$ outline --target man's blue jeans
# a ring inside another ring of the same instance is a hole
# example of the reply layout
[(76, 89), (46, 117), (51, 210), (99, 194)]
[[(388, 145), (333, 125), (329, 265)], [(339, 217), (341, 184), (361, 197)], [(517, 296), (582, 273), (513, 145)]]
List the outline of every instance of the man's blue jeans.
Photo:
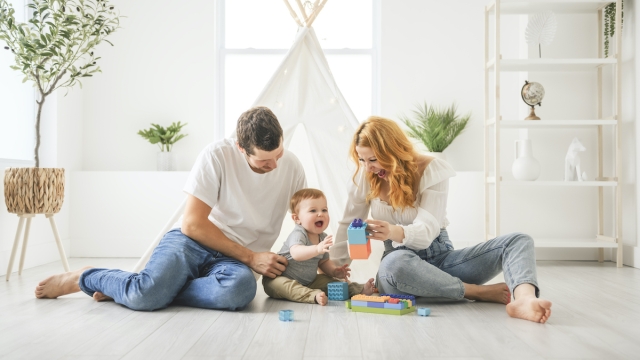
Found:
[(461, 299), (465, 296), (463, 283), (480, 285), (485, 283), (503, 271), (505, 280), (512, 294), (517, 286), (524, 283), (532, 284), (536, 289), (536, 297), (539, 293), (536, 272), (535, 256), (533, 239), (528, 235), (520, 233), (507, 234), (485, 242), (455, 251), (446, 230), (442, 229), (440, 234), (427, 249), (415, 251), (402, 246), (393, 249), (390, 240), (385, 241), (385, 249), (378, 273), (378, 288), (385, 293), (404, 294), (426, 297), (443, 297), (455, 299)]
[(257, 283), (252, 271), (245, 265), (216, 251), (202, 246), (182, 233), (178, 228), (167, 233), (156, 248), (145, 268), (139, 274), (120, 270), (94, 268), (84, 271), (79, 280), (79, 285), (82, 291), (91, 296), (96, 292), (100, 292), (114, 299), (115, 302), (134, 310), (150, 311), (164, 308), (172, 304), (211, 309), (227, 309), (234, 310), (241, 309), (250, 303), (256, 295)]

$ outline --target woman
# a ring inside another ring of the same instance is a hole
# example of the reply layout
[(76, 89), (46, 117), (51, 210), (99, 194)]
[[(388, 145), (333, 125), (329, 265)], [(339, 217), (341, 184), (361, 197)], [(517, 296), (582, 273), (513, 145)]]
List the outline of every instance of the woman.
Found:
[[(405, 134), (394, 121), (373, 116), (359, 126), (351, 144), (350, 155), (357, 167), (349, 194), (349, 200), (336, 237), (336, 244), (332, 250), (332, 257), (340, 263), (349, 262), (346, 233), (349, 223), (355, 218), (366, 218), (370, 210), (372, 219), (367, 220), (369, 239), (384, 241), (385, 248), (378, 274), (378, 286), (383, 293), (409, 294), (417, 296), (441, 297), (487, 301), (507, 304), (506, 311), (510, 316), (542, 323), (547, 321), (551, 313), (551, 302), (538, 298), (539, 293), (536, 276), (533, 238), (521, 233), (513, 233), (461, 250), (454, 250), (446, 230), (447, 225), (446, 212), (448, 181), (455, 173), (447, 162), (417, 153)], [(503, 271), (507, 284), (482, 285)]]

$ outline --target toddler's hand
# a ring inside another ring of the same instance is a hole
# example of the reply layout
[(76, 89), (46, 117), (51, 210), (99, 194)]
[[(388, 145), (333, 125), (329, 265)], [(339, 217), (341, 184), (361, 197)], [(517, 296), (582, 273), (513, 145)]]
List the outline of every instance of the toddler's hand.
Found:
[(329, 248), (333, 245), (333, 236), (331, 235), (327, 235), (324, 240), (316, 245), (316, 250), (318, 254), (322, 254), (327, 253), (329, 252)]
[(335, 268), (333, 275), (334, 278), (348, 280), (349, 275), (350, 277), (350, 272), (351, 270), (348, 264), (345, 264), (345, 265)]

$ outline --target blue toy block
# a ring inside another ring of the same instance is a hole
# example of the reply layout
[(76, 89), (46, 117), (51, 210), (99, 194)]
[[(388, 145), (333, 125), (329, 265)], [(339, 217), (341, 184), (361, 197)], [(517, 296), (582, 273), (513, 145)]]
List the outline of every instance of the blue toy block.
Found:
[(417, 311), (419, 316), (429, 316), (431, 312), (430, 308), (418, 308)]
[(384, 308), (386, 309), (390, 309), (399, 310), (403, 309), (403, 305), (401, 303), (395, 304), (388, 303), (384, 303)]
[(294, 321), (294, 314), (293, 310), (280, 310), (279, 313), (279, 320), (282, 321), (289, 322)]
[(385, 308), (384, 304), (386, 303), (380, 302), (367, 302), (367, 305), (365, 306), (372, 308)]
[(368, 306), (368, 302), (364, 301), (352, 300), (351, 303), (352, 306), (357, 306), (366, 307)]
[(336, 300), (343, 301), (349, 299), (348, 288), (348, 283), (344, 282), (332, 282), (327, 285), (328, 291), (328, 300)]
[(362, 219), (355, 219), (349, 226), (347, 230), (348, 240), (348, 244), (353, 245), (360, 245), (367, 244), (369, 240), (365, 237), (367, 236), (366, 231), (367, 223), (362, 221)]
[(408, 300), (411, 300), (413, 304), (414, 302), (415, 304), (415, 296), (411, 295), (390, 294), (380, 294), (380, 296), (388, 296), (392, 298)]

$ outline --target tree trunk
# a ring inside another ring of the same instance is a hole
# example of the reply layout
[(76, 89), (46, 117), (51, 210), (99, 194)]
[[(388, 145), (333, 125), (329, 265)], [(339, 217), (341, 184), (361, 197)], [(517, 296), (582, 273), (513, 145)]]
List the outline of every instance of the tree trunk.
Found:
[(38, 108), (35, 128), (36, 126), (36, 143), (34, 156), (35, 160), (35, 167), (38, 168), (39, 166), (39, 158), (40, 136), (40, 123), (42, 110), (46, 97), (47, 96), (41, 93), (40, 94), (41, 98), (40, 101), (36, 100), (37, 105), (38, 103)]

